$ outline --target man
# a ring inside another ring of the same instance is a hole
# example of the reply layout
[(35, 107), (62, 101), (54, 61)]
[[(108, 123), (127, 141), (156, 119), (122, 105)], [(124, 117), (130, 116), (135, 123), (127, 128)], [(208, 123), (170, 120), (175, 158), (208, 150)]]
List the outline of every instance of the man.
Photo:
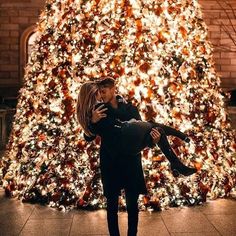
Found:
[[(100, 158), (101, 175), (103, 186), (104, 194), (107, 199), (107, 219), (109, 232), (111, 236), (119, 236), (118, 217), (118, 201), (121, 189), (125, 189), (127, 211), (128, 213), (128, 236), (133, 236), (137, 235), (138, 217), (138, 200), (139, 194), (143, 194), (147, 193), (142, 167), (141, 159), (141, 155), (140, 153), (134, 156), (110, 156), (101, 139)], [(116, 94), (115, 80), (110, 77), (106, 77), (106, 78), (98, 82), (98, 85), (103, 102), (108, 103), (115, 109), (116, 118), (122, 121), (127, 121), (131, 119), (142, 120), (137, 108), (130, 103), (128, 103), (120, 96)], [(96, 123), (102, 118), (106, 116), (104, 108), (101, 106), (92, 112), (92, 123)], [(157, 129), (153, 129), (150, 134), (153, 139), (153, 143), (157, 143), (160, 138), (160, 134)], [(86, 141), (91, 141), (93, 138), (89, 140)]]

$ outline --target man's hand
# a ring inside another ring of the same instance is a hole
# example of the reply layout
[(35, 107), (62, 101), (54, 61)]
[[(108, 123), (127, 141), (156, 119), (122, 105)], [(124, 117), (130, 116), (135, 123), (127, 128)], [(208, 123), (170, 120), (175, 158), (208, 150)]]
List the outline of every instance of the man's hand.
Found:
[(96, 123), (103, 118), (107, 116), (104, 112), (108, 109), (107, 108), (103, 108), (104, 106), (104, 104), (101, 105), (97, 108), (92, 110), (92, 116), (91, 121), (92, 123)]
[(151, 132), (150, 133), (151, 136), (153, 140), (153, 143), (156, 144), (159, 142), (161, 135), (158, 130), (158, 128), (152, 128)]

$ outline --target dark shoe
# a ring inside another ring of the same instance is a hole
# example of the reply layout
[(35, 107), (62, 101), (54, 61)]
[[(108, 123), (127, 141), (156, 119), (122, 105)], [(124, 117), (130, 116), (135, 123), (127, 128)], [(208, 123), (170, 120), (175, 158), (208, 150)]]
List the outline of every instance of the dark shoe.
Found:
[(197, 169), (195, 168), (188, 167), (181, 163), (182, 164), (172, 164), (171, 167), (172, 173), (174, 177), (178, 177), (181, 174), (185, 176), (189, 176), (197, 172)]

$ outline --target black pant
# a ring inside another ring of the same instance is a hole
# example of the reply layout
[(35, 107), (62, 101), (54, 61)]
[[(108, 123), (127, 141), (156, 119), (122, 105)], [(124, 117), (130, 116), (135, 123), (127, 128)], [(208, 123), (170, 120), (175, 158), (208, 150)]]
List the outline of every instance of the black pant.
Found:
[[(149, 122), (132, 120), (127, 122), (123, 122), (120, 135), (119, 142), (116, 142), (116, 147), (112, 148), (118, 152), (116, 153), (124, 153), (132, 155), (138, 153), (148, 146), (152, 146), (153, 142), (150, 133), (153, 127), (154, 128), (158, 128), (158, 129), (161, 134), (161, 138), (159, 143), (157, 145), (162, 146), (161, 149), (165, 155), (169, 154), (166, 150), (171, 148), (167, 139), (166, 136), (172, 135), (184, 140), (187, 136), (184, 133), (169, 126), (154, 122)], [(164, 146), (161, 144), (165, 143), (165, 145)], [(162, 140), (165, 139), (164, 141)]]
[(165, 135), (169, 136), (169, 135), (177, 137), (183, 140), (187, 137), (185, 133), (184, 135), (184, 133), (169, 126), (158, 123), (153, 123), (153, 127), (161, 128), (160, 129), (160, 130), (162, 129), (164, 131)]
[[(128, 231), (127, 235), (130, 236), (135, 236), (137, 235), (138, 217), (139, 210), (138, 209), (138, 198), (139, 194), (135, 193), (132, 193), (127, 190), (125, 190), (126, 200), (126, 204), (128, 215)], [(112, 196), (107, 196), (107, 219), (110, 236), (120, 236), (118, 222), (118, 203), (119, 197), (118, 195), (114, 195)]]

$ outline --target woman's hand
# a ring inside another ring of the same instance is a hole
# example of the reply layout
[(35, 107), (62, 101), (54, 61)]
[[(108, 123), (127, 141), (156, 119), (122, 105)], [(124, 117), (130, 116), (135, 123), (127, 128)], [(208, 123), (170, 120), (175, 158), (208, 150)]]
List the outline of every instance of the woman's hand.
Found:
[(153, 140), (153, 143), (156, 144), (159, 142), (161, 135), (157, 128), (152, 128), (151, 132), (150, 133), (151, 136)]
[(107, 108), (103, 108), (104, 106), (104, 104), (101, 105), (97, 108), (95, 110), (95, 107), (92, 111), (92, 115), (91, 120), (92, 123), (96, 123), (102, 119), (103, 118), (107, 116), (104, 112), (108, 109)]

